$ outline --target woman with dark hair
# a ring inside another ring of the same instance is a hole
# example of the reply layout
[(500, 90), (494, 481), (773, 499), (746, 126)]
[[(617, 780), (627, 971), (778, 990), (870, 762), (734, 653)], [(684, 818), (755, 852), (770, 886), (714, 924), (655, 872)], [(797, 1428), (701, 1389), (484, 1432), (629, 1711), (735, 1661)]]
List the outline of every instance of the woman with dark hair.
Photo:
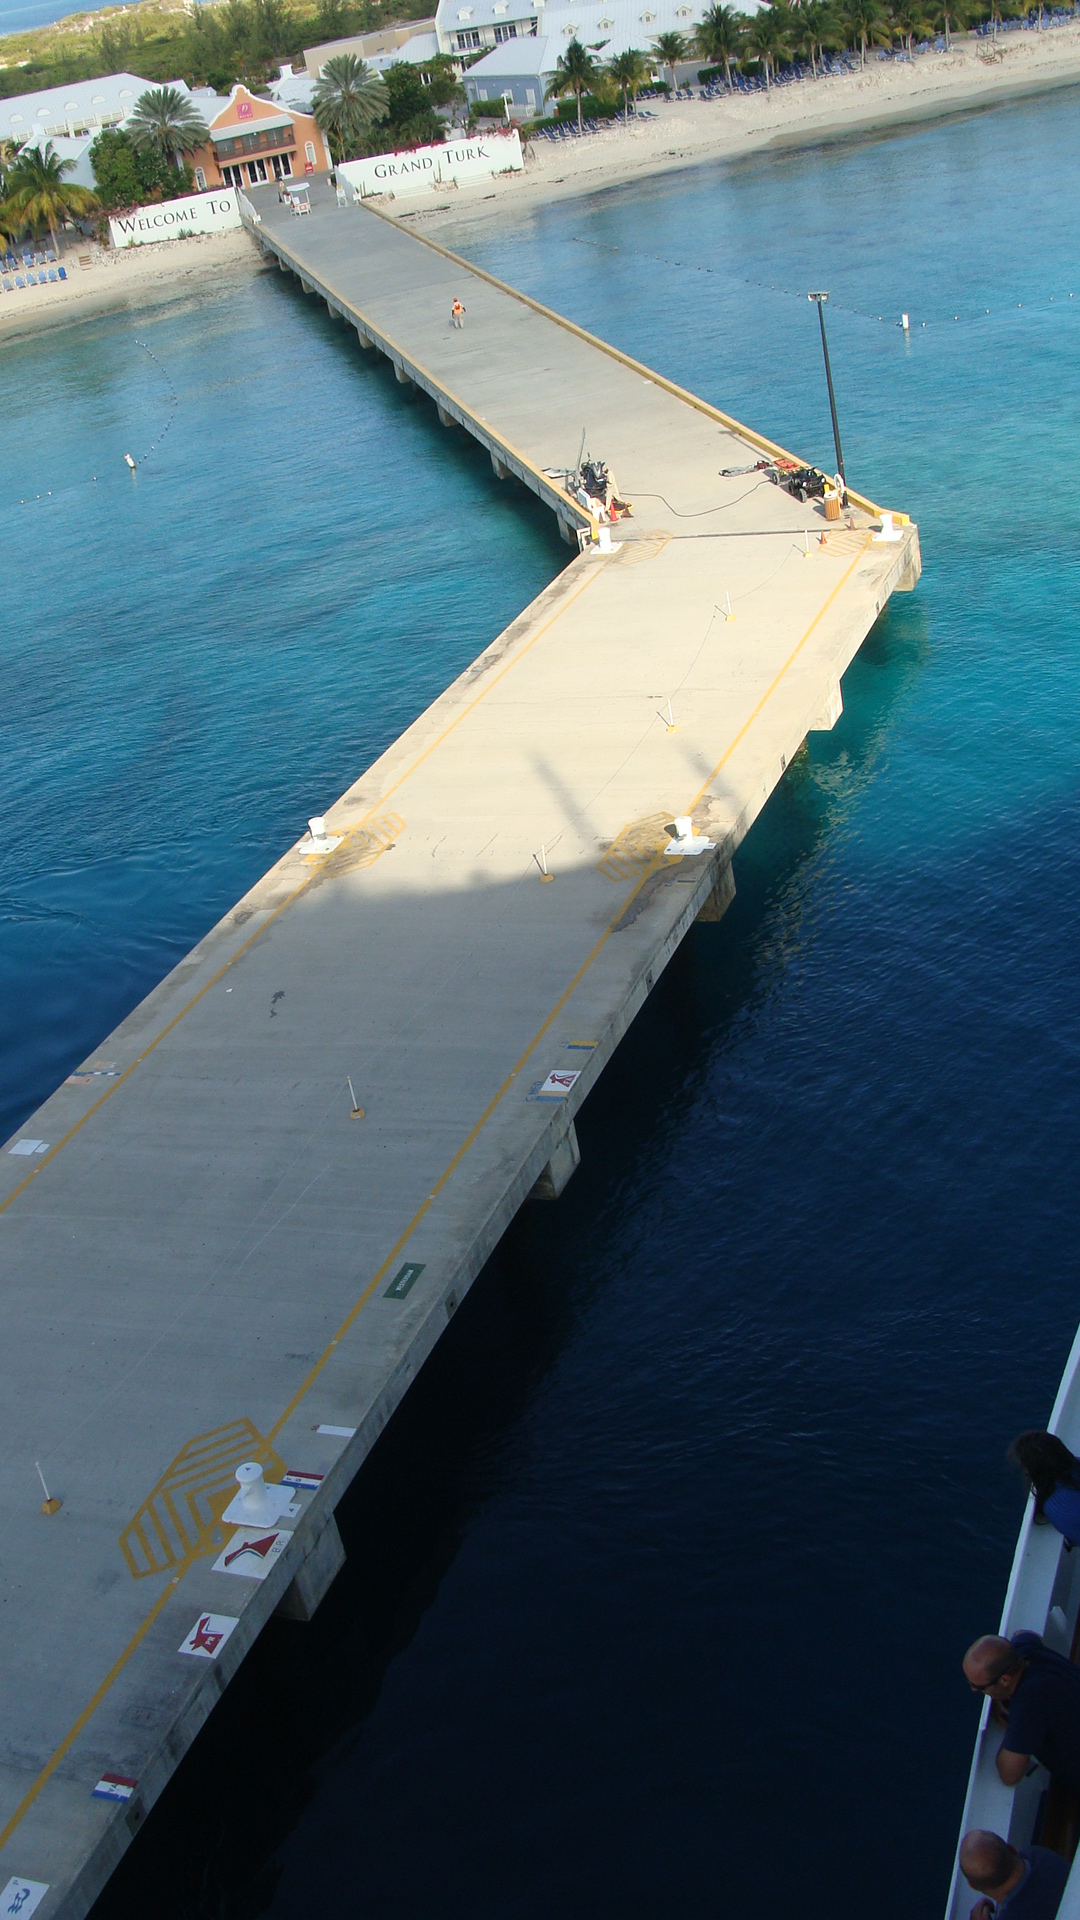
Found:
[(1057, 1436), (1041, 1430), (1029, 1430), (1019, 1435), (1009, 1449), (1009, 1457), (1023, 1472), (1035, 1501), (1036, 1516), (1044, 1518), (1057, 1528), (1072, 1545), (1080, 1541), (1080, 1462)]

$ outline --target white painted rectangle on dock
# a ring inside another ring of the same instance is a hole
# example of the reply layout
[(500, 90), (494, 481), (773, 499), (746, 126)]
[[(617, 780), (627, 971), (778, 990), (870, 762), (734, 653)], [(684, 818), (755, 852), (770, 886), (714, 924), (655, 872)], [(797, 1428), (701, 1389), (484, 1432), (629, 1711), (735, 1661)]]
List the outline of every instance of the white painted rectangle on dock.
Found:
[(0, 1917), (5, 1920), (10, 1916), (18, 1916), (18, 1920), (28, 1920), (49, 1890), (49, 1884), (15, 1877), (9, 1880), (0, 1896)]
[(238, 1624), (236, 1617), (205, 1613), (198, 1619), (178, 1650), (182, 1654), (211, 1659), (215, 1658), (222, 1647)]
[(264, 1579), (270, 1568), (285, 1550), (292, 1536), (290, 1530), (273, 1530), (263, 1531), (253, 1528), (242, 1528), (232, 1535), (224, 1550), (213, 1564), (213, 1571), (237, 1575), (258, 1580)]

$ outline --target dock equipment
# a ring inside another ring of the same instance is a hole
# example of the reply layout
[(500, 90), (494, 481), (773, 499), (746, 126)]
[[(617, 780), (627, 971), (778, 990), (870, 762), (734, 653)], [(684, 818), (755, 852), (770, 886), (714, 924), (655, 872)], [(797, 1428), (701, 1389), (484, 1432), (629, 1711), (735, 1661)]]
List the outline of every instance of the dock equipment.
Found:
[[(840, 679), (893, 590), (915, 586), (921, 564), (915, 526), (855, 495), (837, 524), (756, 469), (787, 456), (690, 393), (375, 211), (346, 206), (318, 181), (302, 223), (267, 189), (244, 212), (262, 250), (392, 362), (396, 375), (487, 448), (498, 478), (524, 484), (552, 509), (576, 552), (562, 573), (331, 807), (308, 795), (293, 846), (0, 1151), (4, 1388), (0, 1424), (4, 1535), (0, 1695), (0, 1888), (28, 1886), (22, 1914), (82, 1916), (270, 1615), (308, 1619), (343, 1561), (334, 1508), (507, 1226), (528, 1197), (555, 1199), (578, 1164), (575, 1114), (694, 919), (719, 917), (732, 897), (731, 856), (811, 729), (832, 727), (841, 710)], [(583, 435), (633, 505), (633, 518), (602, 529), (571, 487)], [(245, 1463), (276, 1518), (246, 1529), (224, 1519)], [(423, 566), (423, 526), (401, 566)]]

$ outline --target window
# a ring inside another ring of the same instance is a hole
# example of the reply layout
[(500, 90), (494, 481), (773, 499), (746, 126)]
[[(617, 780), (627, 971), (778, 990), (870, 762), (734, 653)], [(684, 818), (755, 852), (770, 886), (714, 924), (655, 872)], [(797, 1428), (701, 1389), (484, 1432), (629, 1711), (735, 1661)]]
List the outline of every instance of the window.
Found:
[(515, 22), (495, 25), (494, 31), (496, 43), (501, 43), (517, 37), (517, 27)]
[(482, 86), (478, 86), (477, 91), (477, 99), (482, 100), (486, 102), (488, 98), (488, 92), (486, 87)]
[(248, 171), (249, 181), (252, 186), (266, 182), (267, 178), (266, 162), (261, 158), (248, 161)]
[(316, 150), (313, 142), (309, 141), (305, 143), (305, 154), (306, 160), (310, 166), (314, 167), (316, 160)]
[(273, 169), (274, 177), (278, 180), (290, 177), (292, 173), (291, 156), (287, 153), (272, 156), (271, 164)]
[(458, 17), (459, 22), (464, 22), (472, 19), (473, 10), (471, 6), (459, 10)]
[(569, 39), (575, 38), (578, 32), (578, 28), (576, 24), (567, 24), (563, 29), (564, 35)]
[(481, 44), (481, 36), (478, 30), (472, 29), (457, 35), (457, 50), (463, 52), (479, 48)]
[(534, 91), (530, 89), (526, 89), (525, 95), (526, 105), (529, 110), (534, 110), (536, 105), (536, 96)]
[(508, 0), (496, 0), (492, 10), (494, 15), (505, 15), (508, 10)]
[(226, 165), (222, 169), (223, 178), (226, 185), (230, 187), (243, 188), (242, 169), (238, 166), (230, 166)]
[(196, 167), (194, 176), (196, 187), (201, 192), (206, 190), (206, 179), (204, 169)]

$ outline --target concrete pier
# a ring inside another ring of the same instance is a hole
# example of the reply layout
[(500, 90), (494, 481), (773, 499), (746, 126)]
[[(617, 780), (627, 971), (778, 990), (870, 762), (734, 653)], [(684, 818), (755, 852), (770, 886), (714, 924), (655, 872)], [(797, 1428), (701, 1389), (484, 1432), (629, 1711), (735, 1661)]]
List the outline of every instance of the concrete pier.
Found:
[[(892, 591), (918, 580), (918, 533), (906, 522), (883, 542), (869, 501), (838, 525), (747, 471), (769, 445), (646, 369), (374, 214), (319, 198), (309, 218), (256, 195), (258, 240), (438, 408), (553, 510), (574, 545), (589, 519), (558, 475), (575, 463), (581, 438), (612, 466), (635, 517), (613, 529), (614, 552), (584, 551), (331, 808), (315, 841), (298, 818), (296, 843), (0, 1151), (4, 1385), (0, 1422), (4, 1549), (0, 1687), (0, 1886), (28, 1884), (22, 1914), (82, 1916), (270, 1615), (309, 1619), (342, 1562), (334, 1507), (518, 1208), (528, 1199), (555, 1204), (579, 1161), (574, 1116), (695, 917), (717, 920), (732, 897), (731, 856), (810, 729), (836, 722), (842, 675)], [(222, 1518), (244, 1460), (291, 1481), (291, 1511), (245, 1532)], [(61, 1506), (46, 1514), (35, 1461)], [(448, 323), (454, 296), (468, 309), (463, 331)], [(423, 529), (401, 566), (423, 566)]]

